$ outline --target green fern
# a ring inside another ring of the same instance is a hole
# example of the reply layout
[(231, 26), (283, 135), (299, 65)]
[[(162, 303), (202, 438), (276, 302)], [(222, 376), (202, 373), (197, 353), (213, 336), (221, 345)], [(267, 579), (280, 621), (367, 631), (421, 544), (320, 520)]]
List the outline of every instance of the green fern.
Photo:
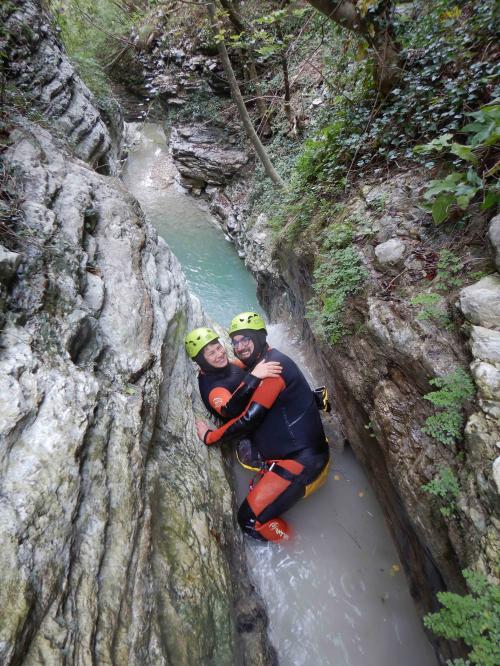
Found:
[(439, 390), (428, 393), (423, 398), (442, 410), (427, 418), (423, 430), (427, 434), (443, 444), (451, 446), (461, 438), (464, 421), (462, 410), (464, 404), (474, 396), (475, 390), (474, 384), (469, 376), (463, 369), (459, 368), (454, 372), (442, 377), (435, 378), (429, 382), (432, 386), (436, 386)]
[[(471, 593), (463, 596), (449, 592), (440, 592), (437, 596), (443, 607), (439, 612), (426, 615), (423, 623), (436, 634), (452, 640), (462, 639), (471, 649), (468, 659), (471, 663), (483, 666), (500, 666), (500, 588), (489, 583), (484, 575), (468, 570), (464, 570), (463, 574)], [(453, 663), (456, 666), (465, 662), (456, 659)]]

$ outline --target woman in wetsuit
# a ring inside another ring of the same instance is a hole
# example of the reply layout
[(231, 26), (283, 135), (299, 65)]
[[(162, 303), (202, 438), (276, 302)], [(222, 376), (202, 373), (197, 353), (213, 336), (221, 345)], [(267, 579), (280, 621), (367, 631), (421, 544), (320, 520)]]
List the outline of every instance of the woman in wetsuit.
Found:
[(278, 517), (326, 478), (329, 460), (329, 450), (317, 405), (310, 387), (296, 364), (288, 357), (267, 344), (267, 333), (264, 322), (258, 314), (245, 311), (232, 320), (229, 332), (236, 356), (251, 373), (262, 360), (279, 362), (283, 370), (278, 376), (268, 377), (259, 382), (242, 414), (231, 419), (219, 429), (211, 429), (202, 421), (197, 421), (198, 436), (207, 445), (251, 434), (252, 441), (267, 464), (267, 471), (249, 493), (238, 512), (238, 521), (244, 532), (260, 540), (280, 540), (288, 538), (290, 531), (286, 521)]
[(201, 397), (207, 409), (215, 416), (227, 420), (241, 414), (262, 379), (277, 376), (281, 373), (281, 367), (279, 362), (262, 360), (249, 372), (241, 361), (229, 361), (225, 348), (219, 341), (218, 336), (211, 328), (203, 327), (192, 330), (185, 338), (185, 348), (189, 357), (199, 365), (198, 381)]

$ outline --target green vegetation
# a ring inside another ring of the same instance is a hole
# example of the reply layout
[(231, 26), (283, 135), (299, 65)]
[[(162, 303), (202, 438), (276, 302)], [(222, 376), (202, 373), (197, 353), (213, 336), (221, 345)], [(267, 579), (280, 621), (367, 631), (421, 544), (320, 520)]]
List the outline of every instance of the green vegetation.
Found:
[(437, 262), (437, 272), (432, 284), (437, 291), (442, 293), (442, 295), (432, 292), (426, 292), (417, 295), (410, 300), (410, 303), (415, 306), (421, 306), (417, 315), (418, 320), (424, 321), (428, 320), (443, 328), (448, 329), (452, 328), (452, 322), (449, 316), (448, 305), (445, 296), (452, 290), (459, 287), (463, 284), (463, 280), (460, 276), (463, 270), (463, 263), (461, 259), (448, 249), (443, 249), (439, 254), (439, 258)]
[(314, 273), (314, 296), (309, 303), (307, 316), (310, 320), (315, 333), (332, 344), (337, 344), (347, 332), (344, 321), (347, 297), (360, 291), (367, 276), (367, 272), (362, 265), (360, 257), (355, 248), (351, 245), (354, 232), (351, 222), (332, 224), (326, 234)]
[(462, 261), (454, 253), (447, 249), (445, 249), (440, 252), (437, 267), (437, 274), (434, 280), (435, 288), (439, 291), (446, 292), (454, 288), (460, 287), (463, 283), (463, 281), (459, 276), (463, 269)]
[[(440, 592), (437, 596), (443, 607), (439, 612), (427, 615), (424, 619), (424, 624), (436, 634), (452, 640), (462, 639), (471, 650), (468, 656), (470, 663), (482, 666), (500, 666), (500, 587), (490, 584), (484, 575), (465, 569), (463, 574), (468, 586), (470, 593), (464, 596), (449, 592)], [(451, 662), (456, 666), (464, 665), (464, 660), (455, 660)]]
[(449, 518), (455, 513), (456, 507), (455, 501), (459, 494), (460, 488), (457, 479), (450, 468), (441, 468), (438, 476), (426, 484), (422, 485), (422, 489), (427, 493), (439, 499), (441, 505), (440, 512), (444, 517)]
[(466, 145), (454, 141), (452, 133), (446, 133), (429, 143), (415, 147), (415, 152), (421, 154), (440, 153), (447, 152), (457, 157), (462, 162), (471, 164), (466, 170), (453, 171), (441, 179), (431, 181), (424, 197), (426, 209), (431, 212), (435, 223), (440, 224), (448, 218), (454, 210), (467, 210), (476, 195), (482, 195), (482, 210), (487, 210), (500, 202), (500, 186), (498, 182), (497, 174), (500, 169), (500, 162), (495, 162), (494, 146), (500, 140), (500, 104), (492, 104), (482, 107), (477, 112), (465, 114), (474, 119), (460, 131), (470, 135)]
[[(415, 154), (413, 149), (419, 141), (454, 133), (469, 120), (475, 120), (467, 126), (471, 142), (480, 139), (485, 146), (471, 145), (471, 150), (480, 152), (488, 164), (485, 148), (494, 136), (492, 129), (489, 138), (484, 133), (489, 121), (484, 114), (495, 112), (487, 107), (476, 118), (474, 109), (500, 94), (500, 88), (494, 88), (499, 68), (488, 48), (494, 29), (495, 1), (490, 0), (480, 3), (454, 2), (447, 0), (431, 3), (420, 0), (394, 17), (394, 26), (406, 64), (399, 86), (382, 100), (375, 91), (369, 63), (365, 60), (362, 42), (355, 38), (346, 39), (343, 31), (331, 23), (317, 23), (331, 49), (323, 49), (326, 94), (324, 104), (316, 111), (312, 130), (300, 148), (288, 189), (273, 211), (274, 225), (281, 228), (291, 225), (294, 231), (285, 237), (292, 242), (305, 227), (315, 201), (338, 201), (346, 190), (369, 172), (375, 175), (394, 165), (416, 161), (430, 170), (436, 167), (437, 161), (424, 152)], [(482, 188), (472, 174), (453, 177), (443, 187), (453, 187), (459, 197), (475, 196)], [(467, 153), (462, 146), (452, 165), (462, 164)], [(492, 195), (484, 200), (489, 205), (493, 205)]]
[(80, 76), (98, 99), (105, 102), (111, 95), (111, 83), (107, 70), (120, 51), (128, 48), (130, 30), (139, 16), (138, 9), (133, 2), (116, 2), (112, 0), (102, 0), (97, 3), (90, 0), (70, 0), (66, 2), (59, 0), (50, 0), (49, 5), (55, 19), (67, 52)]
[(423, 397), (441, 410), (426, 419), (423, 431), (440, 443), (450, 446), (461, 439), (464, 422), (464, 417), (462, 411), (464, 404), (474, 396), (475, 388), (470, 376), (460, 368), (455, 371), (444, 376), (433, 379), (429, 382), (432, 386), (436, 386), (438, 390), (427, 394)]
[(440, 295), (433, 293), (422, 293), (412, 298), (410, 302), (413, 305), (421, 307), (417, 315), (417, 319), (423, 321), (429, 320), (444, 328), (448, 328), (452, 325), (448, 315), (446, 301)]

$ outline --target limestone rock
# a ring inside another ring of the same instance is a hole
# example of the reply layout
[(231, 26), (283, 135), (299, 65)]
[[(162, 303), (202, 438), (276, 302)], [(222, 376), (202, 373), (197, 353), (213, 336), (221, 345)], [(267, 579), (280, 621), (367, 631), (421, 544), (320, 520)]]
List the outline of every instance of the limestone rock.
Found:
[(488, 236), (493, 250), (494, 257), (496, 268), (500, 273), (500, 214), (492, 219), (489, 226)]
[(479, 390), (481, 396), (488, 400), (500, 400), (500, 366), (496, 367), (492, 364), (480, 361), (476, 361), (471, 364), (471, 370)]
[(221, 185), (226, 183), (241, 170), (248, 160), (247, 156), (244, 152), (227, 147), (229, 141), (227, 136), (222, 130), (215, 128), (202, 128), (195, 126), (183, 126), (172, 128), (170, 144), (173, 158), (180, 173), (183, 177), (214, 185)]
[(425, 330), (426, 322), (411, 321), (406, 315), (405, 310), (399, 310), (395, 305), (371, 296), (368, 300), (369, 315), (367, 326), (374, 339), (375, 344), (382, 347), (384, 353), (390, 354), (391, 361), (397, 360), (401, 363), (409, 364), (413, 374), (421, 384), (425, 386), (426, 376), (439, 375), (445, 375), (457, 367), (463, 360), (454, 348), (452, 340), (446, 338), (443, 334), (439, 339), (435, 339), (426, 334), (422, 336), (421, 327)]
[[(117, 160), (120, 149), (119, 143), (113, 142), (107, 127), (95, 106), (92, 94), (76, 74), (73, 66), (48, 26), (50, 22), (49, 18), (36, 0), (21, 0), (15, 3), (3, 3), (0, 15), (5, 31), (9, 36), (7, 43), (7, 58), (9, 65), (6, 69), (7, 80), (15, 85), (32, 112), (39, 111), (55, 130), (65, 137), (77, 156), (97, 167), (104, 173), (115, 173)], [(116, 135), (121, 132), (121, 126), (114, 130)], [(114, 118), (121, 118), (115, 109)], [(30, 26), (23, 30), (18, 26)]]
[(230, 666), (240, 661), (261, 666), (276, 662), (266, 636), (266, 615), (246, 574), (242, 540), (234, 520), (231, 494), (219, 451), (201, 446), (195, 432), (193, 405), (199, 403), (194, 368), (181, 349), (187, 327), (202, 324), (200, 309), (191, 301), (178, 261), (145, 221), (138, 206), (115, 179), (100, 175), (61, 147), (48, 130), (19, 118), (3, 159), (16, 173), (23, 190), (20, 246), (24, 258), (12, 283), (13, 310), (6, 309), (0, 344), (0, 546), (2, 555), (0, 597), (0, 663), (33, 666), (43, 663), (104, 664), (218, 664)]
[(475, 358), (492, 363), (500, 363), (500, 331), (496, 331), (479, 326), (472, 326), (470, 336), (472, 353)]
[(392, 238), (374, 247), (375, 249), (376, 265), (383, 271), (401, 268), (404, 260), (406, 247), (405, 243), (401, 240), (397, 238)]
[(493, 274), (485, 277), (476, 283), (461, 290), (459, 297), (459, 304), (463, 314), (472, 323), (487, 328), (496, 328), (500, 327), (500, 274)]

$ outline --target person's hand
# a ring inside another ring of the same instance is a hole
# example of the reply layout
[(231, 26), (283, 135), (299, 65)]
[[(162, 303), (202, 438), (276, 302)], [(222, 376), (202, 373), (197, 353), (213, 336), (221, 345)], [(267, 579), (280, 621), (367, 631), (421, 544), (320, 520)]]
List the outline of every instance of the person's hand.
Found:
[(267, 361), (263, 360), (258, 363), (252, 371), (251, 374), (256, 377), (260, 379), (279, 376), (282, 371), (282, 367), (280, 363), (275, 361)]
[(201, 420), (197, 419), (195, 422), (197, 433), (199, 438), (203, 443), (206, 432), (210, 429), (209, 427), (206, 423)]

